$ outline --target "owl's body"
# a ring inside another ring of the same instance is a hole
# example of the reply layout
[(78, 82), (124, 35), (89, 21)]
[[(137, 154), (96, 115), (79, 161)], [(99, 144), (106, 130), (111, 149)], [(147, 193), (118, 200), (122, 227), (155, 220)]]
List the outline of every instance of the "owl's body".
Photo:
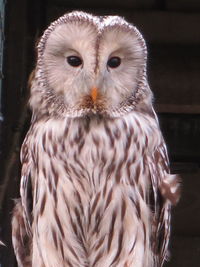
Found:
[[(123, 20), (117, 17), (100, 20), (85, 13), (75, 12), (66, 15), (51, 25), (43, 35), (38, 48), (39, 53), (35, 76), (32, 85), (32, 94), (30, 102), (33, 112), (32, 124), (22, 147), (22, 167), (21, 198), (14, 209), (13, 228), (13, 243), (19, 266), (55, 267), (59, 266), (68, 267), (107, 267), (111, 266), (126, 267), (160, 267), (166, 258), (170, 229), (170, 204), (176, 202), (178, 191), (176, 177), (169, 174), (168, 163), (165, 146), (151, 102), (151, 94), (145, 76), (146, 53), (144, 41), (138, 31)], [(63, 54), (71, 67), (67, 73), (63, 73)], [(122, 61), (127, 62), (129, 68), (127, 72)], [(111, 45), (110, 39), (117, 40)], [(75, 64), (72, 58), (70, 56), (76, 57)], [(122, 68), (122, 77), (118, 71)], [(68, 44), (68, 36), (72, 43)]]

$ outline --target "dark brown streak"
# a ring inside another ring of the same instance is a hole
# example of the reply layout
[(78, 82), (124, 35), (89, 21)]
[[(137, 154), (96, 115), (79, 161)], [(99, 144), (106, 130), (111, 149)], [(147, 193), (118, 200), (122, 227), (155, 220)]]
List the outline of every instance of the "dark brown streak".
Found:
[(67, 242), (67, 246), (76, 259), (78, 260), (79, 258), (72, 246), (68, 243)]
[(83, 165), (80, 161), (79, 159), (78, 161), (77, 153), (74, 153), (74, 158), (75, 162), (79, 165), (82, 170), (86, 170), (85, 169)]
[(38, 179), (36, 179), (35, 190), (35, 205), (38, 201)]
[(105, 154), (103, 152), (101, 156), (102, 168), (103, 166), (103, 169), (106, 164), (106, 160), (107, 162)]
[(65, 161), (63, 166), (69, 180), (72, 181), (70, 174), (69, 176), (70, 171), (68, 167), (67, 161), (66, 163)]
[(145, 147), (148, 148), (149, 144), (148, 138), (149, 137), (145, 136)]
[(143, 221), (143, 225), (144, 237), (144, 243), (145, 245), (147, 240), (146, 235), (146, 228), (144, 223)]
[(96, 155), (95, 157), (93, 153), (92, 152), (91, 156), (93, 164), (97, 163), (96, 162)]
[(46, 169), (43, 165), (42, 170), (43, 173), (45, 180), (47, 176), (46, 172)]
[(126, 165), (126, 169), (127, 175), (128, 180), (131, 182), (131, 175), (130, 168), (132, 164), (130, 160), (129, 160)]
[(99, 225), (101, 221), (101, 217), (100, 208), (99, 208), (96, 213), (95, 220), (96, 224), (95, 222), (95, 226), (92, 232), (94, 235), (95, 231), (97, 234), (99, 231)]
[(78, 148), (78, 153), (80, 154), (85, 143), (85, 140), (83, 140), (79, 143)]
[(91, 214), (93, 214), (98, 202), (100, 198), (100, 191), (96, 196), (92, 206), (91, 209)]
[(54, 216), (59, 229), (61, 234), (63, 238), (65, 238), (64, 231), (63, 231), (61, 223), (57, 213), (55, 209), (54, 210)]
[(140, 143), (138, 142), (136, 144), (137, 150), (139, 153), (140, 149)]
[(81, 231), (82, 237), (82, 238), (80, 237), (78, 238), (85, 239), (84, 231), (83, 228), (80, 216), (79, 212), (77, 208), (75, 208), (75, 213), (78, 223), (79, 226)]
[(65, 256), (64, 255), (63, 243), (61, 239), (59, 239), (59, 243), (61, 254), (64, 261)]
[(49, 130), (48, 134), (49, 142), (50, 143), (52, 143), (52, 130)]
[(123, 119), (122, 121), (124, 130), (126, 131), (128, 127), (127, 128), (127, 124), (125, 120)]
[(53, 150), (55, 156), (57, 153), (57, 144), (55, 142), (53, 145)]
[(69, 262), (68, 258), (66, 261), (69, 266), (70, 267), (75, 267)]
[(137, 184), (138, 184), (140, 175), (140, 165), (138, 164), (136, 168), (135, 175), (135, 179)]
[(78, 236), (78, 232), (76, 224), (73, 222), (71, 215), (70, 216), (71, 224), (74, 232), (76, 236)]
[(97, 246), (95, 247), (95, 251), (96, 251), (100, 248), (104, 241), (105, 240), (105, 236), (101, 238), (98, 242)]
[(98, 147), (100, 142), (98, 137), (96, 137), (93, 135), (92, 134), (92, 139), (94, 144), (95, 144), (96, 147)]
[(51, 166), (53, 177), (53, 179), (55, 183), (55, 190), (57, 188), (58, 180), (58, 176), (59, 176), (57, 171), (56, 171), (54, 166), (52, 162), (51, 161)]
[(112, 262), (110, 266), (112, 266), (114, 262), (116, 262), (118, 259), (121, 253), (122, 249), (123, 237), (124, 231), (123, 226), (120, 231), (120, 233), (118, 239), (118, 249), (115, 257)]
[(69, 208), (68, 201), (65, 194), (63, 190), (60, 192), (62, 192), (62, 196), (64, 200), (66, 206), (70, 219), (71, 219), (70, 209)]
[(135, 208), (136, 208), (137, 213), (137, 217), (140, 218), (141, 218), (141, 213), (140, 206), (138, 202), (136, 203), (134, 199), (131, 197), (129, 197), (132, 202), (133, 203)]
[(119, 129), (117, 127), (114, 132), (114, 135), (117, 140), (119, 140), (121, 136), (121, 133)]
[(66, 143), (62, 142), (62, 152), (65, 152), (66, 148), (65, 150), (65, 144)]
[(130, 250), (129, 254), (131, 254), (135, 246), (137, 238), (137, 234), (136, 233), (136, 237)]
[(132, 136), (130, 133), (127, 137), (126, 141), (125, 152), (124, 161), (125, 163), (128, 157), (129, 152), (128, 154), (131, 144)]
[(85, 192), (85, 189), (80, 179), (80, 175), (79, 174), (76, 170), (72, 164), (70, 164), (70, 167), (78, 179), (77, 180), (81, 187), (84, 192)]
[(125, 155), (127, 150), (128, 151), (130, 147), (132, 139), (132, 136), (130, 132), (128, 135), (127, 133), (126, 140), (125, 151)]
[(43, 197), (41, 202), (40, 215), (41, 216), (42, 216), (44, 211), (46, 200), (46, 195), (44, 192)]
[(137, 119), (135, 117), (135, 121), (141, 133), (142, 130), (141, 125)]
[(106, 164), (106, 160), (104, 155), (102, 153), (101, 157), (100, 161), (101, 159), (101, 169), (100, 169), (98, 177), (99, 183), (100, 185), (101, 177), (101, 176), (103, 172), (104, 168)]
[(107, 172), (107, 181), (109, 179), (112, 173), (114, 173), (116, 166), (116, 165), (113, 160), (109, 166), (108, 165)]
[(48, 187), (51, 194), (52, 192), (52, 184), (51, 179), (52, 178), (48, 177)]
[(56, 249), (58, 249), (58, 246), (56, 233), (54, 229), (50, 230), (52, 231), (52, 235), (53, 239)]
[(58, 197), (57, 196), (57, 192), (54, 188), (53, 191), (53, 195), (55, 206), (56, 209), (57, 207)]
[(119, 183), (121, 179), (121, 173), (122, 167), (124, 163), (124, 160), (121, 160), (118, 166), (116, 173), (116, 182)]
[(107, 167), (107, 179), (109, 179), (112, 173), (114, 173), (116, 166), (115, 161), (116, 163), (116, 148), (114, 148), (113, 157), (112, 157), (110, 165)]
[(44, 151), (46, 152), (46, 134), (47, 133), (43, 134), (42, 141), (42, 146)]
[(105, 197), (107, 190), (107, 183), (106, 183), (103, 189), (103, 197)]
[(65, 140), (67, 138), (69, 129), (69, 125), (67, 124), (66, 124), (64, 132), (64, 134)]
[(107, 124), (105, 123), (104, 127), (105, 127), (106, 134), (107, 134), (110, 140), (110, 147), (113, 148), (114, 146), (114, 140), (115, 140), (112, 135), (111, 131)]
[(97, 255), (93, 263), (92, 267), (94, 267), (99, 260), (102, 256), (103, 255), (103, 251), (100, 251)]
[(92, 180), (92, 183), (95, 189), (95, 174), (94, 176), (95, 169), (93, 169), (92, 174), (92, 178), (91, 176)]
[(88, 117), (86, 117), (84, 121), (85, 123), (84, 124), (84, 128), (87, 134), (90, 130), (91, 117), (90, 119), (89, 115)]
[(123, 222), (126, 211), (126, 203), (124, 199), (122, 199), (121, 213), (121, 221)]
[(74, 142), (78, 144), (79, 144), (81, 140), (83, 137), (83, 131), (81, 127), (79, 125), (78, 131), (74, 138)]
[(145, 196), (144, 193), (143, 188), (140, 184), (139, 187), (139, 191), (142, 198), (143, 199), (145, 200)]
[(113, 194), (112, 188), (111, 188), (108, 194), (107, 201), (106, 202), (105, 209), (108, 207), (112, 199), (112, 192)]
[(116, 211), (114, 211), (112, 215), (112, 219), (110, 225), (109, 233), (108, 242), (108, 246), (107, 251), (109, 252), (110, 250), (113, 237), (114, 233), (114, 227), (116, 219)]
[(78, 191), (76, 191), (76, 195), (79, 202), (79, 204), (82, 214), (84, 214), (84, 211), (81, 199), (80, 195)]

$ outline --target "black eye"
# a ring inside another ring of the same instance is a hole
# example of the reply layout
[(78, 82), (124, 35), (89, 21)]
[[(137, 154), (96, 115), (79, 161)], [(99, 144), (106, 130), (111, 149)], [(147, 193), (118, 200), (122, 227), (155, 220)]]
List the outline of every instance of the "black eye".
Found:
[(112, 57), (108, 60), (107, 65), (111, 68), (117, 68), (121, 63), (121, 59), (118, 57)]
[(82, 59), (80, 57), (76, 56), (70, 56), (66, 58), (68, 59), (67, 60), (68, 64), (74, 67), (77, 67), (81, 65), (82, 63)]

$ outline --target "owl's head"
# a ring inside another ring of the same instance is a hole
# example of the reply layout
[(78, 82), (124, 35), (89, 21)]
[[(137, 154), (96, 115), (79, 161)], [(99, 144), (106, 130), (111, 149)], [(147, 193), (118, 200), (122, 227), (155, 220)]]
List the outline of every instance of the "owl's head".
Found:
[(93, 16), (89, 14), (75, 11), (64, 15), (50, 25), (44, 33), (38, 45), (38, 57), (35, 75), (35, 78), (32, 83), (32, 91), (30, 103), (34, 111), (65, 116), (82, 116), (92, 114), (99, 114), (113, 116), (117, 116), (134, 108), (150, 94), (146, 80), (146, 47), (144, 39), (137, 29), (120, 17), (116, 16), (100, 17)]

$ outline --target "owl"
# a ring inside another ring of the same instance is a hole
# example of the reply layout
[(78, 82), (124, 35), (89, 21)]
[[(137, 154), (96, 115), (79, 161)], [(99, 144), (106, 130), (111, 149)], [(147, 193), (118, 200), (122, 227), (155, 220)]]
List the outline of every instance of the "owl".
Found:
[(147, 51), (144, 39), (136, 27), (117, 16), (98, 17), (82, 12), (74, 11), (59, 18), (46, 29), (37, 46), (38, 58), (31, 82), (31, 94), (29, 103), (32, 110), (32, 118), (31, 125), (21, 148), (21, 160), (22, 164), (20, 194), (21, 198), (16, 201), (12, 222), (12, 237), (15, 254), (20, 267), (61, 267), (161, 267), (168, 256), (168, 246), (170, 231), (170, 207), (177, 202), (179, 197), (179, 182), (176, 176), (170, 174), (166, 148), (152, 104), (152, 94), (147, 81), (146, 70)]

